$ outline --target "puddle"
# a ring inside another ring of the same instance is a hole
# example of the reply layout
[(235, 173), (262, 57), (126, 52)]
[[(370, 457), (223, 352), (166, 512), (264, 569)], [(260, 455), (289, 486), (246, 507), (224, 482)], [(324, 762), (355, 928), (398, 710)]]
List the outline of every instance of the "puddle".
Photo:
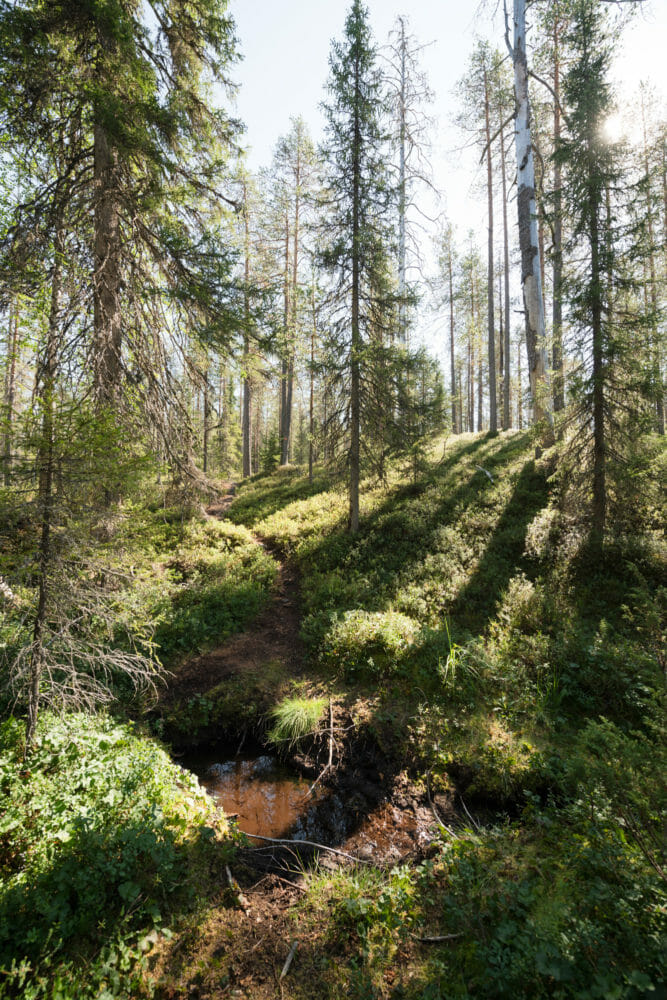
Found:
[(227, 814), (238, 814), (238, 827), (249, 834), (259, 834), (270, 837), (281, 837), (291, 830), (313, 802), (313, 796), (306, 797), (312, 783), (281, 764), (273, 756), (239, 756), (222, 761), (211, 756), (210, 750), (208, 755), (190, 756), (181, 763), (196, 774), (201, 784)]

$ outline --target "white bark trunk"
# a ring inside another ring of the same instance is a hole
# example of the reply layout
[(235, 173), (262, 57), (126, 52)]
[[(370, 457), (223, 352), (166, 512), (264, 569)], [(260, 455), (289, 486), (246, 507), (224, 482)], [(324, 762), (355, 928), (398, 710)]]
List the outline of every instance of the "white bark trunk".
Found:
[(517, 198), (527, 352), (533, 413), (536, 423), (545, 420), (547, 425), (546, 439), (553, 438), (553, 416), (547, 366), (546, 337), (539, 248), (534, 166), (531, 135), (527, 56), (526, 51), (525, 0), (514, 0), (514, 28), (513, 47), (510, 46), (514, 68), (514, 85), (516, 105), (516, 141), (518, 194)]

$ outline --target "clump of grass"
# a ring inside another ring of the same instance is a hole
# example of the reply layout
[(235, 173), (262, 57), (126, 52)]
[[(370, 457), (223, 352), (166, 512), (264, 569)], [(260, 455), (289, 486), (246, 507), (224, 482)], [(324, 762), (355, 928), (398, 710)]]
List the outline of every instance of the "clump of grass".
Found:
[(300, 740), (316, 731), (328, 701), (324, 698), (293, 697), (284, 699), (274, 707), (271, 713), (273, 720), (273, 725), (268, 734), (269, 741), (275, 745), (291, 749), (298, 744)]

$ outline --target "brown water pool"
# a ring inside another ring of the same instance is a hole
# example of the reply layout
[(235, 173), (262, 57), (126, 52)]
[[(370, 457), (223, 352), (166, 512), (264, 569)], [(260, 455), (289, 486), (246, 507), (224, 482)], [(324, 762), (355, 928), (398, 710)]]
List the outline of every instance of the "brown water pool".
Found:
[(209, 752), (183, 762), (198, 778), (201, 784), (216, 801), (226, 814), (238, 814), (238, 827), (248, 834), (259, 834), (270, 837), (280, 837), (288, 832), (313, 803), (313, 797), (307, 794), (312, 783), (281, 764), (271, 755), (249, 756), (236, 756), (232, 759), (218, 760)]

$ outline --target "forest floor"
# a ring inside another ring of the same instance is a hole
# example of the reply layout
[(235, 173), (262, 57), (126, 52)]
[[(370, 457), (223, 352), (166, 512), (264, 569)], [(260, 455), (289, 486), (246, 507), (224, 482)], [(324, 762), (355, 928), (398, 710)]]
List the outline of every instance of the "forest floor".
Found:
[[(223, 864), (200, 893), (201, 905), (148, 958), (161, 1000), (283, 997), (298, 1000), (475, 998), (665, 997), (659, 928), (664, 900), (649, 839), (658, 834), (661, 794), (656, 783), (655, 755), (662, 753), (659, 607), (662, 551), (653, 510), (633, 512), (638, 526), (601, 562), (586, 556), (584, 531), (558, 504), (554, 489), (555, 453), (535, 461), (530, 437), (513, 433), (436, 441), (423, 469), (397, 469), (391, 482), (365, 486), (362, 505), (363, 530), (355, 538), (346, 533), (346, 493), (323, 477), (311, 483), (294, 468), (254, 477), (208, 509), (223, 531), (240, 530), (253, 552), (273, 561), (276, 581), (260, 613), (239, 633), (178, 666), (162, 705), (163, 734), (177, 750), (226, 740), (233, 748), (247, 740), (264, 752), (274, 707), (294, 697), (331, 705), (320, 717), (318, 734), (287, 755), (319, 788), (291, 836), (319, 843), (339, 853), (286, 844), (241, 842), (229, 864), (233, 885)], [(626, 815), (651, 833), (628, 839)], [(286, 975), (280, 976), (296, 940), (298, 945)]]
[[(120, 507), (104, 553), (118, 584), (108, 595), (126, 628), (158, 654), (167, 680), (157, 705), (121, 689), (110, 713), (44, 715), (29, 772), (24, 765), (21, 722), (8, 704), (0, 731), (0, 1000), (144, 1000), (270, 1000), (650, 1000), (667, 1000), (664, 873), (665, 637), (664, 445), (656, 440), (642, 460), (643, 492), (623, 514), (603, 551), (590, 551), (584, 510), (570, 488), (567, 458), (556, 445), (537, 459), (529, 432), (436, 437), (423, 454), (388, 465), (386, 480), (363, 483), (360, 533), (348, 534), (345, 484), (318, 469), (312, 482), (298, 468), (284, 468), (221, 486), (220, 499), (204, 511), (198, 498), (150, 480)], [(211, 764), (232, 776), (262, 760), (293, 768), (286, 778), (304, 799), (268, 840), (249, 839), (227, 803), (225, 816), (197, 782)], [(1, 551), (3, 576), (18, 575), (39, 524), (18, 521), (11, 546)], [(0, 657), (30, 641), (19, 606), (0, 626)], [(303, 729), (279, 730), (279, 722), (301, 717)]]
[[(317, 746), (289, 755), (291, 764), (320, 783), (322, 791), (307, 810), (307, 828), (321, 839), (321, 849), (278, 844), (246, 846), (236, 851), (231, 884), (226, 869), (222, 871), (218, 891), (211, 893), (203, 919), (201, 913), (153, 958), (153, 973), (160, 985), (157, 996), (167, 1000), (186, 997), (208, 1000), (236, 997), (260, 1000), (282, 996), (319, 997), (317, 983), (322, 971), (323, 928), (302, 906), (309, 874), (330, 877), (337, 871), (371, 863), (380, 869), (423, 860), (440, 824), (458, 820), (452, 795), (440, 794), (433, 797), (409, 778), (399, 747), (392, 747), (390, 737), (383, 747), (359, 734), (370, 707), (362, 695), (339, 694), (332, 706), (332, 732)], [(268, 675), (276, 685), (266, 692), (273, 701), (284, 691), (284, 678), (318, 688), (325, 679), (309, 667), (300, 633), (303, 616), (298, 569), (276, 548), (255, 534), (255, 543), (270, 551), (278, 563), (276, 582), (265, 608), (247, 629), (219, 646), (187, 660), (178, 668), (162, 698), (165, 711), (195, 696), (217, 691), (221, 683), (252, 686), (254, 679)], [(235, 499), (236, 484), (226, 483), (227, 492), (207, 508), (207, 515), (224, 519)], [(331, 769), (325, 765), (328, 739), (333, 740)], [(294, 943), (298, 942), (287, 972), (280, 976)]]

